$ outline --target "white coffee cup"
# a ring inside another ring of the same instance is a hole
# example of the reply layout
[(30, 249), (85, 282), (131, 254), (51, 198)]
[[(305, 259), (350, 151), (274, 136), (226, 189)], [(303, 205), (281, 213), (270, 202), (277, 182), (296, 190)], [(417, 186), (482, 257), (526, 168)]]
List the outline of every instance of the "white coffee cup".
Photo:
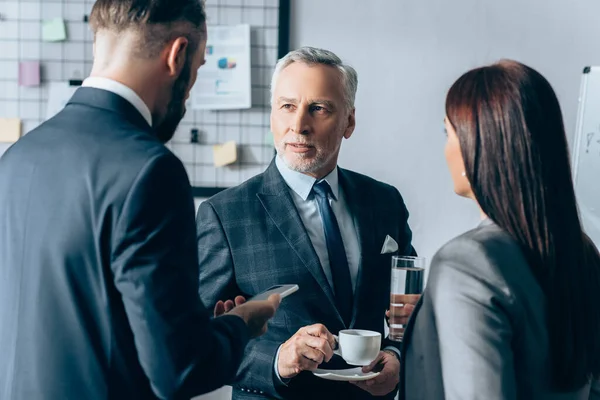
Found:
[(381, 333), (367, 330), (349, 329), (340, 331), (337, 340), (338, 345), (334, 353), (341, 356), (345, 360), (347, 364), (358, 366), (362, 366), (369, 365), (372, 361), (376, 359), (380, 351), (381, 345)]

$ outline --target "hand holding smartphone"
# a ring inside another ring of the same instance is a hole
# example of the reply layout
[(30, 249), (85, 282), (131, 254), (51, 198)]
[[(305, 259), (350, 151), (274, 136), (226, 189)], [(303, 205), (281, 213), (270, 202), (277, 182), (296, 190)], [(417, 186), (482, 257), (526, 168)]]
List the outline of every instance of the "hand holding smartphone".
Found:
[(299, 289), (299, 286), (295, 284), (290, 284), (286, 285), (277, 285), (273, 286), (262, 292), (254, 296), (246, 301), (266, 300), (272, 294), (276, 293), (280, 294), (282, 300), (286, 297), (295, 292)]

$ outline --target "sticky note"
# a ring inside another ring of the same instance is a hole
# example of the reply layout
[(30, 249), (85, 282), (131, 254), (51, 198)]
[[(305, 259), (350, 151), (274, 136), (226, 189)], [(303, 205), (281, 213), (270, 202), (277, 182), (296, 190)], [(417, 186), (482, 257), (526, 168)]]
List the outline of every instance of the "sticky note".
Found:
[(237, 146), (235, 141), (230, 141), (221, 145), (213, 146), (213, 150), (214, 162), (215, 167), (220, 167), (234, 163), (237, 159)]
[(21, 136), (21, 120), (17, 118), (0, 118), (0, 142), (13, 143), (17, 141)]
[(56, 19), (47, 20), (43, 22), (42, 29), (42, 41), (54, 42), (66, 40), (66, 30), (64, 21), (60, 18), (54, 18)]
[(40, 63), (37, 61), (25, 61), (19, 63), (19, 86), (38, 86), (40, 83)]

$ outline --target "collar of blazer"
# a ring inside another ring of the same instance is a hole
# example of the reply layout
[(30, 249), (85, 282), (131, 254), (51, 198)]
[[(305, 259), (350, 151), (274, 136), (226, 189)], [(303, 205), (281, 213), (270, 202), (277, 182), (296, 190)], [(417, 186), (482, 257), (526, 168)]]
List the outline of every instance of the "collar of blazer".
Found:
[(152, 129), (148, 123), (142, 115), (132, 104), (122, 97), (109, 91), (90, 87), (79, 87), (66, 105), (77, 104), (102, 109), (119, 114), (124, 118), (142, 130), (152, 134)]
[[(290, 246), (302, 261), (324, 291), (334, 309), (335, 309), (334, 294), (323, 271), (322, 267), (290, 194), (288, 187), (273, 161), (263, 175), (262, 186), (258, 192), (257, 196), (268, 214)], [(348, 171), (338, 168), (341, 188), (344, 192), (358, 234), (361, 250), (360, 255), (359, 268), (352, 321), (350, 327), (354, 324), (358, 307), (362, 302), (360, 297), (369, 296), (369, 289), (361, 284), (364, 272), (364, 251), (374, 251), (372, 229), (374, 204), (369, 204), (369, 199), (365, 189), (361, 190)], [(337, 318), (343, 323), (342, 319), (338, 312)]]

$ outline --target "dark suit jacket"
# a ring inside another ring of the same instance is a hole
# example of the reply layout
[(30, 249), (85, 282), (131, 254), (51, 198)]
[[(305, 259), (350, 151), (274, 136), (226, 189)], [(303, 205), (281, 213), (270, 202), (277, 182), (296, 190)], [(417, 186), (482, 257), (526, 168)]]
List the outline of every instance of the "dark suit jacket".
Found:
[[(545, 319), (546, 314), (545, 297), (518, 245), (508, 234), (487, 219), (478, 227), (449, 242), (433, 257), (426, 289), (410, 320), (405, 334), (399, 399), (404, 400), (471, 400), (475, 399), (584, 400), (591, 394), (589, 384), (576, 393), (557, 394), (550, 391), (548, 334)], [(589, 398), (599, 398), (597, 392)]]
[[(214, 304), (217, 300), (229, 298), (236, 295), (252, 296), (276, 284), (299, 284), (299, 292), (285, 298), (269, 326), (267, 334), (249, 344), (233, 390), (233, 397), (237, 399), (270, 397), (292, 399), (317, 399), (321, 398), (362, 399), (372, 397), (365, 392), (349, 383), (328, 381), (316, 377), (309, 372), (304, 372), (291, 380), (288, 387), (283, 387), (275, 380), (274, 361), (278, 347), (304, 326), (322, 322), (334, 335), (346, 327), (334, 304), (333, 294), (286, 184), (273, 161), (265, 172), (236, 187), (227, 190), (202, 203), (197, 215), (198, 246), (200, 265), (200, 293), (205, 304)], [(412, 253), (411, 232), (407, 223), (408, 213), (399, 192), (392, 187), (356, 173), (340, 169), (339, 178), (358, 231), (361, 254), (351, 327), (384, 332), (384, 313), (389, 306), (391, 254), (380, 255), (385, 236), (389, 234), (397, 241), (402, 254)], [(341, 364), (336, 355), (331, 367)]]
[(190, 185), (181, 162), (155, 138), (150, 127), (133, 106), (121, 97), (106, 91), (92, 88), (79, 88), (63, 111), (24, 137), (8, 150), (0, 160), (0, 398), (9, 400), (52, 399), (62, 400), (186, 398), (218, 388), (234, 377), (248, 339), (247, 329), (241, 318), (230, 316), (212, 320), (198, 297), (198, 264), (195, 243), (194, 208)]

